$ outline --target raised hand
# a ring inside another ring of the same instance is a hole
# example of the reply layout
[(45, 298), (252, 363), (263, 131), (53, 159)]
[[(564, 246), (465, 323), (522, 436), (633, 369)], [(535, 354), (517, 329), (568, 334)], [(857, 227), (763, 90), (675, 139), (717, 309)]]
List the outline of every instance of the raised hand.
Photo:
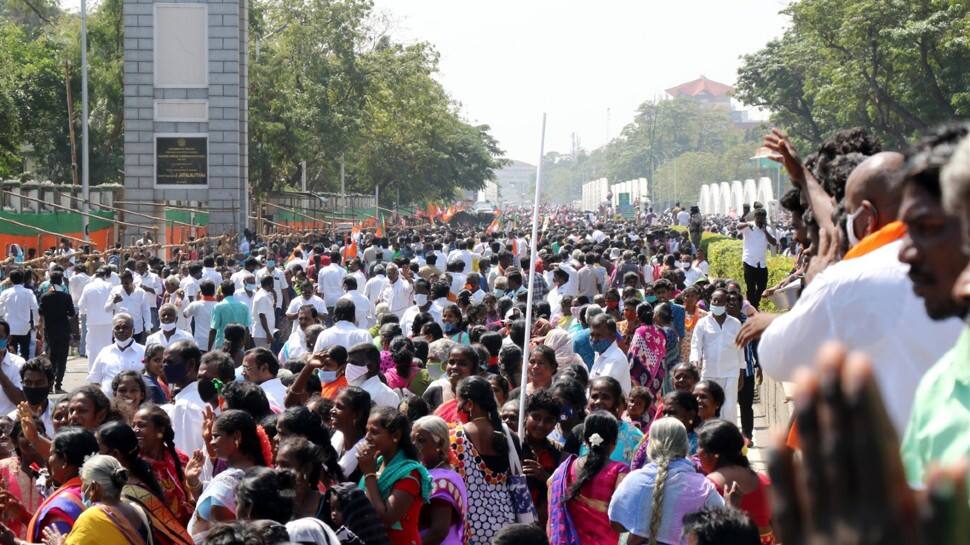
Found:
[(197, 487), (200, 483), (199, 479), (205, 462), (205, 457), (202, 451), (198, 449), (196, 449), (186, 464), (183, 471), (187, 485), (193, 488)]
[(768, 464), (773, 484), (776, 527), (781, 542), (790, 545), (830, 544), (835, 545), (917, 545), (966, 543), (970, 512), (965, 495), (965, 468), (935, 473), (928, 483), (930, 494), (920, 498), (909, 488), (904, 474), (896, 435), (885, 409), (868, 360), (860, 354), (848, 355), (838, 344), (828, 344), (818, 352), (816, 373), (804, 370), (796, 376), (795, 415), (803, 453), (798, 462), (782, 437), (778, 438)]
[(771, 132), (764, 139), (764, 146), (779, 155), (768, 158), (783, 165), (792, 181), (795, 185), (800, 185), (805, 181), (804, 168), (797, 151), (792, 145), (787, 135), (781, 130), (777, 128), (773, 128)]
[(50, 525), (43, 529), (43, 541), (45, 545), (60, 545), (65, 542), (66, 536), (60, 532), (60, 531), (55, 525)]
[(357, 454), (358, 466), (362, 473), (366, 474), (376, 472), (377, 466), (377, 453), (376, 448), (365, 442), (358, 450)]

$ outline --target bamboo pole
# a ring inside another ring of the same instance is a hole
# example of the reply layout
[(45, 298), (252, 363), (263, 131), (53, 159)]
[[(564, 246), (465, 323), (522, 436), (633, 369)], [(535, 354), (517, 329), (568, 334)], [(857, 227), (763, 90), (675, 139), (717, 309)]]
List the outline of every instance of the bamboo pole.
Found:
[[(76, 210), (65, 206), (52, 203), (36, 198), (20, 194), (18, 194), (5, 190), (0, 190), (0, 192), (16, 196), (23, 199), (40, 203), (53, 208), (63, 210), (74, 213)], [(131, 224), (120, 220), (105, 218), (100, 218), (102, 220), (118, 224), (141, 228), (142, 226)], [(146, 228), (157, 230), (157, 227), (149, 226)], [(55, 193), (61, 194), (60, 193), (55, 191)]]
[(82, 239), (75, 238), (70, 236), (49, 231), (4, 217), (0, 216), (0, 221), (12, 224), (21, 227), (31, 229), (37, 232), (57, 237), (65, 238), (86, 245), (94, 245), (94, 242), (87, 242)]
[[(147, 214), (132, 211), (99, 203), (88, 203), (92, 205), (113, 211), (130, 214), (160, 222), (170, 223), (193, 228), (194, 226), (180, 221), (161, 218)], [(56, 191), (53, 192), (57, 194), (75, 201), (79, 201), (83, 202), (83, 199), (67, 194)], [(133, 224), (126, 224), (139, 228), (144, 228), (144, 226)], [(138, 203), (142, 205), (147, 203)], [(152, 227), (153, 229), (157, 229), (156, 227)]]
[[(280, 224), (263, 218), (261, 221), (267, 224), (278, 227), (288, 229), (293, 232), (302, 233), (299, 230), (284, 224)], [(249, 216), (249, 219), (255, 220), (259, 218), (253, 216)]]
[(329, 223), (326, 219), (317, 218), (309, 215), (298, 212), (296, 208), (288, 208), (272, 203), (266, 202), (262, 204), (269, 206), (288, 212), (295, 214), (302, 217), (307, 218), (313, 221), (323, 223)]

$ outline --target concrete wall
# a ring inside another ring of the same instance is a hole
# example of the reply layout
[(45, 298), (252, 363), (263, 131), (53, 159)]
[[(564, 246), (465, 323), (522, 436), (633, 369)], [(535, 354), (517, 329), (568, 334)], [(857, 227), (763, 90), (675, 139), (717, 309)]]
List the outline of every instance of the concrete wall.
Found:
[[(124, 74), (125, 130), (125, 200), (144, 204), (128, 205), (131, 210), (161, 217), (164, 211), (154, 204), (165, 203), (180, 206), (201, 203), (210, 214), (209, 232), (215, 234), (243, 229), (248, 213), (248, 91), (247, 59), (248, 45), (248, 0), (210, 0), (157, 2), (153, 0), (125, 0), (123, 5), (125, 38)], [(205, 81), (176, 86), (160, 81), (155, 69), (157, 32), (170, 38), (174, 33), (155, 26), (157, 10), (179, 5), (205, 7), (205, 46), (203, 51), (190, 51), (188, 59), (206, 64)], [(155, 138), (159, 135), (205, 135), (208, 139), (208, 186), (176, 186), (158, 187), (155, 182)], [(132, 222), (144, 223), (152, 220), (131, 218)]]

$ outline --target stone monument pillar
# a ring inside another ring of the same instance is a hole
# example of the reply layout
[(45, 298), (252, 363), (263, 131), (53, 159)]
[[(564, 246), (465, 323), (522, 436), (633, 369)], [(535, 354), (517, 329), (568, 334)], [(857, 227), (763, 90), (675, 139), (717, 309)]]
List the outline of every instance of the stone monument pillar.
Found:
[[(194, 0), (184, 1), (124, 0), (124, 12), (125, 197), (126, 209), (159, 217), (165, 214), (159, 203), (199, 209), (209, 214), (209, 234), (243, 231), (248, 217), (248, 0)], [(150, 225), (152, 220), (128, 214), (126, 221)], [(132, 229), (128, 236), (133, 240), (141, 234)]]

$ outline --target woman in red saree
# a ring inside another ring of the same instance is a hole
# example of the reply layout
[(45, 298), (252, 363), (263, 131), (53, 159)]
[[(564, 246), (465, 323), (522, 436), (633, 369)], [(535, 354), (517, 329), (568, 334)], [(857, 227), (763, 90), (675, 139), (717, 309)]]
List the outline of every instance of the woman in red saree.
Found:
[[(36, 485), (37, 472), (30, 465), (43, 466), (44, 460), (23, 433), (21, 421), (14, 422), (10, 437), (14, 450), (14, 455), (0, 461), (0, 504), (5, 505), (2, 521), (17, 537), (22, 539), (26, 537), (27, 524), (40, 505), (43, 498)], [(42, 433), (44, 429), (40, 419), (34, 418), (34, 424)]]
[(642, 325), (636, 330), (627, 353), (631, 368), (631, 377), (634, 383), (647, 389), (653, 401), (646, 409), (645, 415), (656, 415), (657, 406), (663, 395), (663, 383), (666, 372), (663, 365), (666, 351), (666, 338), (662, 329), (653, 324), (653, 307), (648, 303), (642, 303), (636, 308), (638, 319)]
[(182, 524), (187, 524), (194, 510), (194, 500), (187, 491), (183, 470), (188, 460), (188, 456), (176, 448), (174, 442), (174, 433), (169, 416), (157, 405), (146, 405), (136, 412), (132, 424), (132, 428), (138, 440), (138, 445), (142, 459), (150, 465), (152, 472), (161, 488), (163, 502)]
[(128, 479), (121, 491), (121, 498), (140, 507), (150, 520), (154, 545), (192, 545), (192, 540), (184, 526), (166, 505), (163, 499), (163, 492), (149, 464), (140, 457), (137, 437), (133, 429), (123, 422), (110, 422), (100, 428), (97, 435), (101, 451), (114, 457), (128, 471)]

